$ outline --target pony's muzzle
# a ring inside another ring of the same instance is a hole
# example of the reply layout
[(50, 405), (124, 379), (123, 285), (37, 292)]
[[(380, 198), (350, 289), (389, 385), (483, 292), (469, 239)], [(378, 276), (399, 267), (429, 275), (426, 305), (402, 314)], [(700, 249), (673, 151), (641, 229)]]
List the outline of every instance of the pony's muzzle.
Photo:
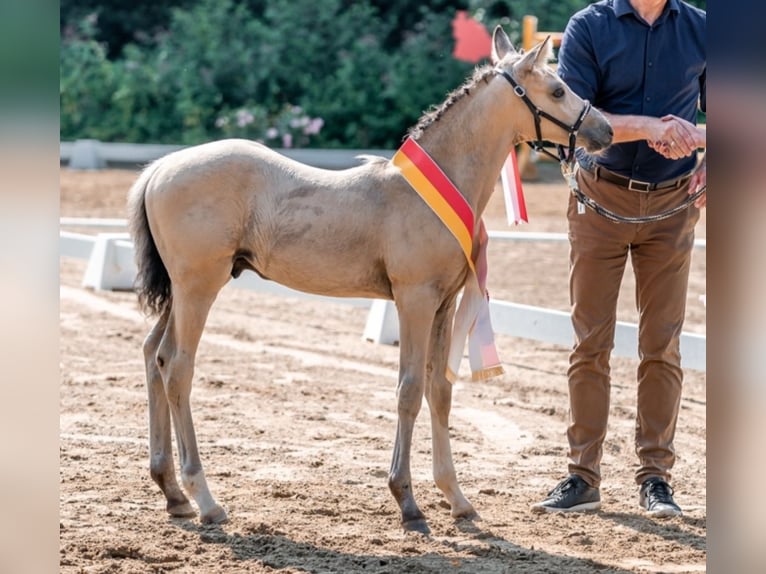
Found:
[(591, 107), (578, 132), (576, 143), (584, 148), (591, 153), (600, 151), (611, 145), (614, 133), (611, 125), (607, 119), (600, 111), (593, 107)]

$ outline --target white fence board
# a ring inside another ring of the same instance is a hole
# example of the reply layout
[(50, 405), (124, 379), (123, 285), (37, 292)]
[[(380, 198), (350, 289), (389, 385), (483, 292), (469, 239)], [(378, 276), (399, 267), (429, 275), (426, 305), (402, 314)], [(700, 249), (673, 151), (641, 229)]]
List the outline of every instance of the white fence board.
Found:
[(97, 228), (110, 228), (127, 229), (128, 224), (127, 219), (115, 218), (98, 218), (76, 217), (60, 217), (60, 227), (79, 227), (86, 228), (90, 227)]
[(59, 248), (61, 257), (71, 257), (79, 259), (88, 259), (96, 242), (96, 237), (92, 235), (62, 231), (60, 231), (60, 237)]
[[(111, 143), (92, 140), (79, 140), (75, 142), (60, 142), (60, 162), (68, 164), (75, 158), (79, 150), (88, 149), (81, 162), (75, 162), (77, 168), (96, 169), (102, 167), (104, 162), (141, 165), (146, 164), (167, 154), (185, 147), (177, 145), (152, 144)], [(359, 155), (375, 155), (391, 159), (395, 150), (379, 149), (336, 149), (274, 148), (275, 151), (285, 156), (305, 164), (327, 169), (343, 169), (360, 165)]]
[[(494, 330), (497, 333), (554, 344), (568, 348), (572, 347), (574, 340), (574, 333), (569, 313), (561, 311), (501, 301), (490, 301), (490, 312)], [(702, 371), (706, 371), (706, 336), (685, 332), (681, 336), (682, 367)], [(638, 330), (636, 324), (618, 321), (616, 325), (614, 343), (613, 356), (638, 359)]]

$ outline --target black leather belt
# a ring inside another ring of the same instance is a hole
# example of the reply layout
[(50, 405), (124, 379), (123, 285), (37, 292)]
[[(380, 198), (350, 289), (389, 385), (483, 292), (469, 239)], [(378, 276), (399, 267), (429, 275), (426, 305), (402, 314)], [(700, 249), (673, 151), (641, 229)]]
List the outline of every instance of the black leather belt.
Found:
[(625, 177), (610, 171), (600, 166), (586, 166), (580, 162), (579, 166), (592, 174), (596, 177), (624, 187), (632, 191), (643, 192), (648, 192), (658, 190), (673, 189), (678, 188), (685, 184), (690, 178), (692, 174), (687, 174), (675, 179), (668, 180), (656, 183), (646, 182)]

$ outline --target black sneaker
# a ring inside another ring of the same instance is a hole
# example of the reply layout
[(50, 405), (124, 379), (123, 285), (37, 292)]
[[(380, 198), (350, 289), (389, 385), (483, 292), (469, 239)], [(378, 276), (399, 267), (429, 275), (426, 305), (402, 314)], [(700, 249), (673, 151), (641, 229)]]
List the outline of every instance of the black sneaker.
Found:
[(532, 506), (532, 511), (537, 513), (548, 512), (571, 512), (593, 510), (598, 510), (601, 506), (599, 489), (588, 485), (579, 475), (572, 474), (563, 480), (552, 490), (548, 494), (546, 499)]
[(673, 489), (661, 478), (654, 477), (646, 480), (641, 484), (639, 495), (639, 504), (650, 516), (661, 518), (680, 516), (682, 512), (681, 508), (677, 505), (673, 499)]

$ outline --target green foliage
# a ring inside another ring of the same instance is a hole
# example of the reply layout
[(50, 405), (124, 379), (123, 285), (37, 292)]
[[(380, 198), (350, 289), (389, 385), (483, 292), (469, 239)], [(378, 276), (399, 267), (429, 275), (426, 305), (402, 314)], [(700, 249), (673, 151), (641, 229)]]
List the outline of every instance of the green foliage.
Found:
[[(327, 76), (314, 78), (297, 98), (311, 113), (325, 119), (325, 127), (318, 142), (325, 147), (398, 147), (406, 131), (429, 106), (440, 103), (449, 91), (458, 85), (470, 71), (472, 65), (457, 61), (452, 57), (451, 12), (437, 14), (426, 11), (415, 28), (405, 34), (401, 48), (389, 54), (382, 47), (388, 32), (381, 23), (357, 27), (357, 34), (351, 29), (351, 36), (337, 52), (335, 69)], [(371, 19), (374, 14), (368, 11), (366, 17)]]
[(380, 82), (386, 68), (386, 54), (381, 50), (379, 39), (383, 31), (373, 8), (365, 3), (355, 3), (345, 8), (341, 0), (271, 0), (262, 17), (269, 34), (264, 45), (261, 73), (255, 93), (258, 101), (275, 103), (280, 106), (291, 103), (298, 104), (313, 116), (323, 118), (325, 126), (317, 140), (318, 145), (330, 147), (357, 145), (365, 146), (371, 141), (359, 127), (361, 120), (381, 110), (381, 103), (385, 98)]
[(401, 0), (136, 0), (127, 4), (115, 0), (61, 0), (60, 98), (62, 139), (97, 138), (106, 141), (147, 142), (191, 144), (232, 136), (259, 139), (278, 148), (286, 136), (293, 146), (395, 148), (424, 111), (440, 102), (470, 74), (473, 65), (454, 60), (451, 22), (457, 9), (466, 9), (490, 30), (500, 22), (515, 42), (520, 42), (520, 21), (524, 14), (536, 14), (540, 29), (563, 30), (569, 15), (590, 3), (586, 0), (432, 0), (417, 3)]
[[(451, 56), (454, 45), (452, 41), (445, 43), (444, 38), (452, 38), (451, 22), (454, 15), (450, 13), (430, 13), (425, 15), (419, 27), (412, 33), (405, 37), (401, 49), (396, 55), (392, 63), (391, 86), (394, 109), (400, 110), (404, 118), (403, 127), (407, 128), (415, 123), (424, 111), (441, 103), (445, 98), (446, 94), (459, 86), (471, 72), (473, 65), (456, 60)], [(398, 136), (390, 147), (398, 147), (404, 131), (400, 125)]]
[(182, 134), (181, 143), (194, 143), (208, 139), (210, 134), (215, 132), (215, 121), (221, 109), (245, 104), (255, 88), (255, 77), (249, 70), (257, 64), (258, 46), (262, 44), (264, 32), (260, 23), (252, 18), (244, 5), (227, 0), (202, 0), (190, 10), (174, 9), (168, 35), (162, 39), (153, 53), (161, 87), (169, 91), (175, 103), (173, 113)]
[(61, 134), (87, 132), (89, 137), (102, 138), (106, 135), (105, 130), (106, 112), (111, 106), (112, 95), (116, 90), (115, 66), (107, 59), (104, 46), (91, 39), (85, 39), (63, 44), (61, 49), (60, 94)]
[(215, 122), (222, 111), (247, 104), (256, 88), (256, 75), (250, 72), (259, 55), (259, 46), (264, 43), (263, 25), (252, 18), (245, 6), (228, 0), (202, 0), (190, 10), (173, 9), (169, 29), (152, 49), (129, 43), (124, 47), (122, 57), (112, 61), (106, 60), (106, 46), (97, 43), (91, 30), (81, 30), (80, 37), (63, 43), (61, 57), (61, 138), (92, 137), (115, 141), (174, 143), (192, 144), (220, 137)]
[[(314, 145), (326, 147), (394, 147), (427, 106), (438, 103), (466, 76), (471, 66), (452, 59), (451, 21), (453, 10), (436, 14), (422, 7), (411, 30), (397, 30), (403, 39), (401, 47), (387, 49), (396, 19), (389, 13), (382, 15), (372, 3), (337, 0), (271, 0), (264, 3), (259, 19), (254, 17), (249, 3), (226, 0), (199, 0), (190, 7), (171, 9), (167, 29), (152, 45), (129, 43), (122, 47), (120, 57), (109, 59), (109, 45), (99, 41), (98, 19), (91, 14), (81, 21), (91, 24), (73, 30), (71, 25), (61, 51), (61, 139), (91, 137), (112, 141), (194, 143), (236, 135), (267, 141), (266, 132), (291, 133), (293, 145)], [(306, 119), (291, 117), (286, 110), (304, 109)], [(290, 122), (311, 122), (288, 131)], [(238, 119), (253, 117), (247, 125), (239, 125)], [(305, 134), (300, 129), (310, 126), (313, 133)], [(322, 130), (314, 131), (321, 120)]]
[(165, 31), (170, 20), (171, 9), (175, 7), (188, 7), (194, 4), (197, 0), (135, 0), (128, 2), (121, 0), (59, 0), (60, 10), (60, 24), (61, 36), (64, 40), (76, 34), (80, 22), (89, 18), (98, 24), (92, 38), (103, 45), (110, 60), (120, 56), (125, 45), (129, 43), (151, 44), (157, 35)]

